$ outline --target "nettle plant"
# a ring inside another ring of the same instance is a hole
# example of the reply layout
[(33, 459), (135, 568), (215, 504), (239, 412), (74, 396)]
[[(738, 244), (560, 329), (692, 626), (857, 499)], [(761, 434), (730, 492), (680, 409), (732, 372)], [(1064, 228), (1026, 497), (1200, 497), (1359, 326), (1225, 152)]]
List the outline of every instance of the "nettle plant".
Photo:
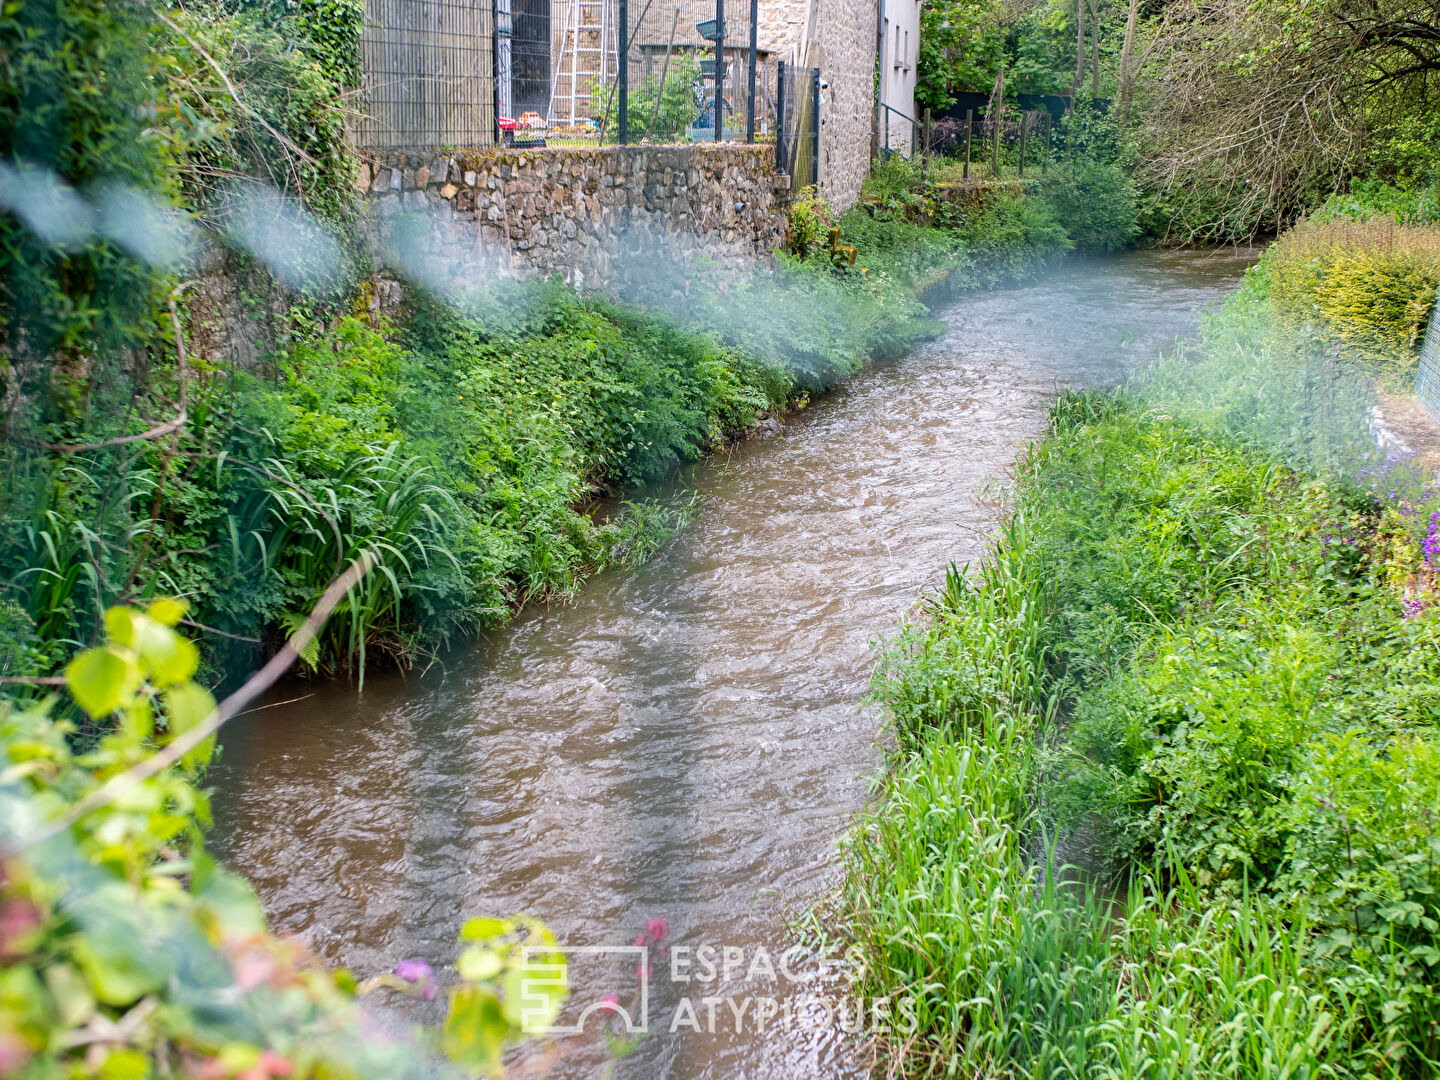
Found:
[(404, 960), (394, 972), (360, 984), (348, 971), (324, 969), (300, 944), (271, 936), (254, 893), (205, 854), (202, 829), (209, 821), (208, 799), (198, 782), (215, 749), (210, 739), (152, 776), (144, 767), (159, 747), (208, 719), (217, 707), (209, 691), (194, 682), (199, 652), (176, 628), (186, 606), (162, 598), (143, 610), (118, 606), (105, 614), (106, 640), (72, 660), (63, 681), (84, 717), (56, 717), (58, 696), (0, 703), (0, 1070), (15, 1078), (197, 1076), (211, 1078), (394, 1077), (497, 1073), (506, 1049), (521, 1039), (525, 1025), (550, 1025), (568, 992), (565, 960), (548, 928), (536, 919), (473, 919), (465, 923), (444, 1025), (412, 1042), (381, 1041), (370, 1032), (356, 1000), (361, 993), (389, 989), (434, 1000), (442, 991), (434, 969), (424, 960)]

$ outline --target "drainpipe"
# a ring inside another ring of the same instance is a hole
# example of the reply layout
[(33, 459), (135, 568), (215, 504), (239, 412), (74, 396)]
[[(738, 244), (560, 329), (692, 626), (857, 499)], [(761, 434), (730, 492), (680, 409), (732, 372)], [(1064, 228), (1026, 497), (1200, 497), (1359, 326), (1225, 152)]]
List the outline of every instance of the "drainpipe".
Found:
[(885, 0), (878, 0), (877, 25), (877, 40), (876, 62), (878, 74), (874, 133), (872, 137), (872, 144), (875, 148), (872, 158), (878, 159), (879, 155), (881, 122), (884, 106), (885, 65), (884, 60), (885, 32)]

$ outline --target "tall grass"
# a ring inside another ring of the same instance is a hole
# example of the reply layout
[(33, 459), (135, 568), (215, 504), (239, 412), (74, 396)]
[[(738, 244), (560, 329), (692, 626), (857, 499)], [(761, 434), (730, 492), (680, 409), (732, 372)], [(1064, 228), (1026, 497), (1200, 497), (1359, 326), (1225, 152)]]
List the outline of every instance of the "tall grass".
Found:
[(1264, 272), (1205, 330), (1206, 351), (1162, 364), (1119, 393), (1062, 395), (1052, 412), (1053, 436), (1022, 461), (1011, 520), (977, 574), (953, 571), (880, 656), (873, 686), (896, 738), (884, 803), (864, 816), (847, 848), (842, 910), (867, 959), (864, 991), (912, 1001), (917, 1028), (894, 1027), (885, 1041), (894, 1068), (912, 1076), (1082, 1077), (1431, 1076), (1437, 1068), (1440, 946), (1440, 750), (1440, 634), (1427, 572), (1433, 491), (1399, 461), (1378, 461), (1368, 436), (1366, 386), (1320, 351), (1268, 331)]

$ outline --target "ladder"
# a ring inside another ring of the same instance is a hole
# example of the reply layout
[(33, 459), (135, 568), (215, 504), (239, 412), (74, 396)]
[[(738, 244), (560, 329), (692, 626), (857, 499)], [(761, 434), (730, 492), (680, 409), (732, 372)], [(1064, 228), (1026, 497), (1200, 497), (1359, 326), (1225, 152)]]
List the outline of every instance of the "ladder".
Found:
[(555, 64), (548, 122), (573, 124), (582, 119), (598, 119), (605, 100), (592, 101), (592, 86), (607, 87), (618, 71), (618, 46), (616, 20), (611, 9), (613, 0), (569, 0), (560, 52)]

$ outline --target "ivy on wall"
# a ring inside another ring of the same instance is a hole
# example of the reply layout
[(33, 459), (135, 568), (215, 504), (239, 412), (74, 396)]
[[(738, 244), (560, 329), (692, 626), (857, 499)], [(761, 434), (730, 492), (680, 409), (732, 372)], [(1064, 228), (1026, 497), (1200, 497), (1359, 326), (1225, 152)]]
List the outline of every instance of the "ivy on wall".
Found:
[(305, 52), (318, 63), (324, 72), (340, 86), (348, 88), (358, 86), (360, 81), (360, 41), (364, 18), (364, 0), (224, 0), (230, 10), (251, 12), (288, 37), (294, 35)]

